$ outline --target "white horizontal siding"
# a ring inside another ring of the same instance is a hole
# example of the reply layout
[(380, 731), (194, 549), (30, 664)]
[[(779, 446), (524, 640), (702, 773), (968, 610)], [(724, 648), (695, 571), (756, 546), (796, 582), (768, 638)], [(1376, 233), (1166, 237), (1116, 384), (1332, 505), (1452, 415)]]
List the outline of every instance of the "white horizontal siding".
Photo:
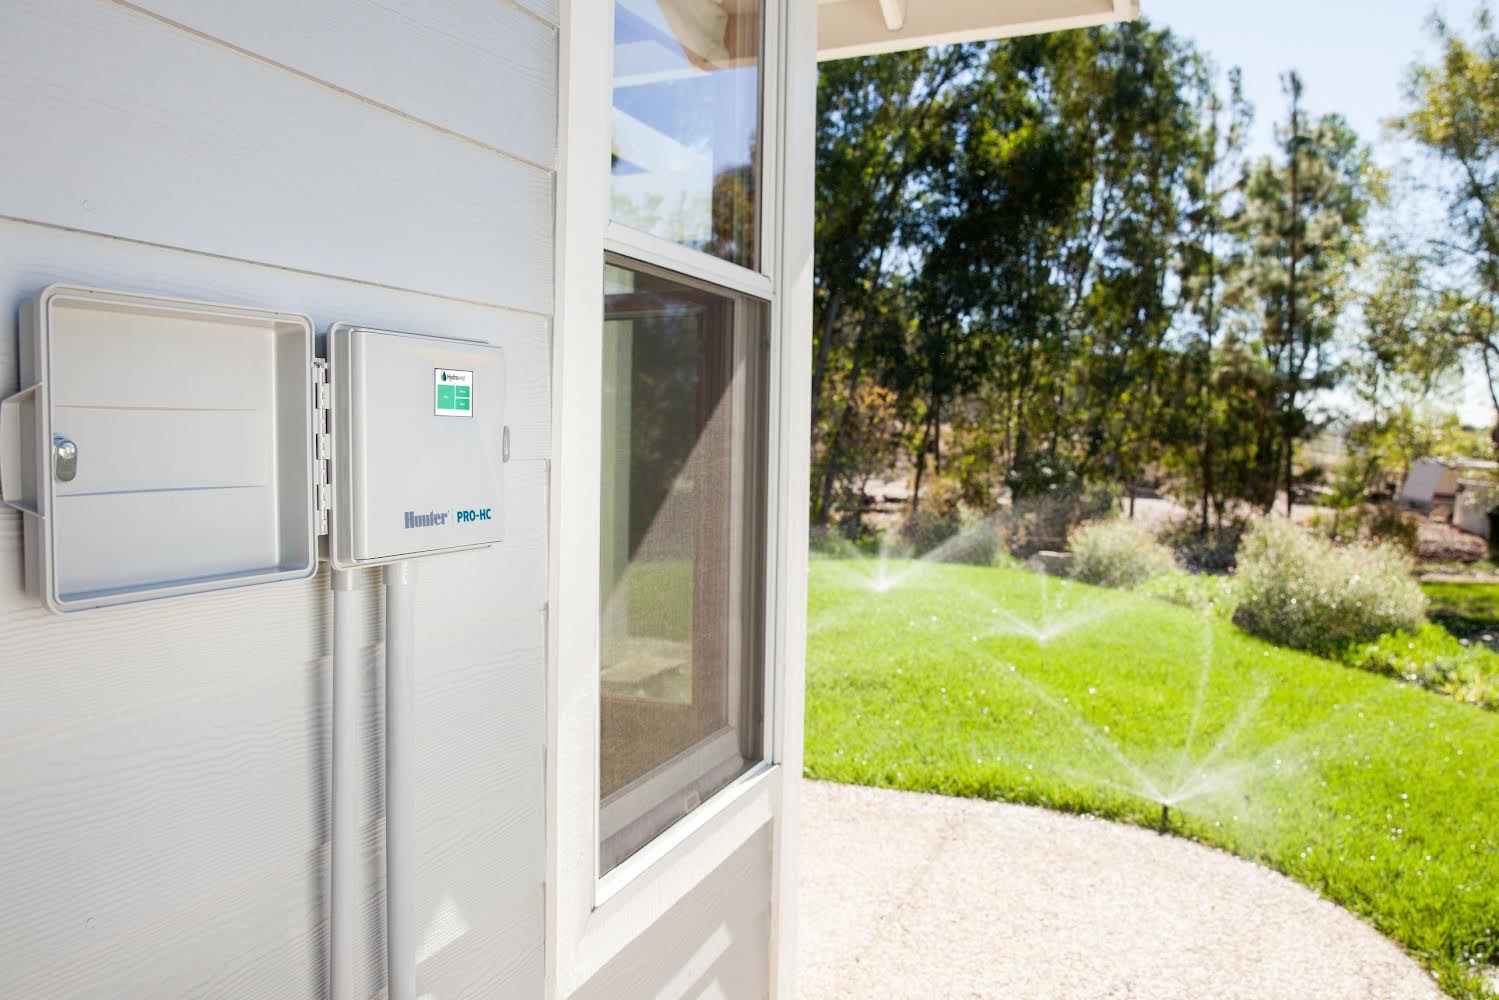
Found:
[[(550, 453), (550, 321), (542, 316), (341, 280), (330, 280), (298, 272), (0, 219), (0, 332), (0, 344), (14, 344), (18, 304), (48, 285), (59, 281), (241, 305), (265, 306), (312, 315), (321, 335), (333, 322), (342, 321), (384, 328), (488, 341), (506, 348), (512, 455), (514, 461), (547, 457)], [(17, 389), (16, 351), (0, 349), (0, 394)], [(7, 707), (0, 699), (0, 719)]]
[[(0, 646), (7, 650), (6, 694), (52, 712), (11, 713), (0, 739), (0, 800), (7, 804), (6, 834), (0, 838), (0, 939), (7, 941), (0, 996), (315, 996), (320, 987), (321, 885), (325, 859), (327, 602), (326, 578), (57, 618), (22, 597), (14, 575), (0, 593)], [(508, 540), (503, 546), (424, 562), (418, 605), (418, 921), (441, 945), (418, 970), (424, 989), (457, 996), (478, 984), (509, 983), (499, 995), (524, 995), (539, 983), (541, 942), (543, 621), (538, 599), (545, 582), (545, 462), (511, 463), (506, 493)], [(374, 652), (366, 670), (367, 804), (370, 890), (365, 941), (377, 940), (379, 912), (379, 655), (372, 613), (364, 626)], [(17, 516), (0, 515), (0, 562), (19, 566)], [(381, 956), (371, 948), (363, 964), (368, 988), (378, 989)], [(379, 608), (378, 574), (368, 573), (363, 597), (367, 613)], [(243, 986), (225, 992), (205, 985), (238, 977)], [(456, 937), (442, 923), (450, 911), (462, 917)]]
[(760, 1000), (768, 995), (769, 946), (770, 830), (768, 826), (742, 845), (728, 860), (573, 994), (571, 1000), (698, 1000), (705, 997), (726, 1000)]
[(535, 164), (550, 167), (555, 157), (556, 113), (555, 89), (556, 29), (503, 0), (321, 0), (261, 0), (255, 3), (204, 3), (200, 0), (136, 0), (135, 5), (209, 36), (228, 41), (273, 62)]
[[(187, 985), (236, 967), (259, 966), (263, 973), (242, 996), (298, 996), (314, 970), (292, 954), (317, 934), (316, 896), (309, 892), (320, 838), (314, 786), (320, 744), (314, 721), (317, 596), (310, 581), (260, 588), (250, 597), (219, 596), (89, 614), (80, 624), (51, 616), (20, 594), (18, 516), (6, 513), (0, 539), (0, 563), (7, 567), (0, 593), (0, 647), (7, 651), (3, 699), (10, 716), (0, 736), (0, 800), (7, 804), (0, 844), (0, 940), (6, 941), (0, 995), (29, 997), (132, 996), (160, 988), (168, 995), (191, 995)], [(225, 641), (226, 625), (249, 613), (256, 617), (264, 642)], [(88, 692), (91, 682), (116, 691), (116, 697), (96, 699)], [(46, 709), (15, 714), (13, 701)]]
[(417, 926), (422, 929), (424, 960), (418, 968), (418, 991), (436, 996), (535, 996), (540, 987), (545, 843), (543, 802), (545, 713), (546, 462), (512, 463), (507, 468), (506, 543), (481, 552), (431, 559), (422, 564), (418, 599), (417, 686)]
[[(49, 283), (66, 282), (309, 313), (322, 332), (335, 321), (488, 341), (506, 347), (512, 456), (505, 485), (506, 541), (488, 550), (438, 557), (422, 564), (418, 609), (418, 928), (431, 931), (420, 987), (441, 997), (539, 996), (543, 977), (545, 617), (556, 48), (555, 4), (496, 0), (278, 0), (252, 5), (86, 0), (9, 0), (0, 7), (0, 126), (8, 152), (0, 161), (0, 394), (16, 388), (16, 307)], [(326, 577), (57, 618), (22, 592), (21, 518), (0, 511), (0, 887), (0, 997), (236, 997), (289, 1000), (322, 996), (325, 970), (330, 607)], [(360, 610), (365, 643), (364, 800), (367, 894), (359, 937), (365, 992), (382, 988), (381, 619), (379, 572), (362, 572)]]
[[(544, 629), (546, 462), (512, 462), (507, 466), (505, 543), (486, 550), (435, 557), (420, 564), (416, 611), (417, 918), (424, 959), (418, 966), (418, 991), (441, 997), (463, 995), (483, 984), (506, 984), (503, 989), (480, 995), (527, 996), (540, 989), (543, 909), (544, 821), (541, 796), (544, 728)], [(383, 870), (380, 866), (382, 759), (378, 751), (383, 725), (381, 662), (375, 655), (369, 665), (365, 744), (371, 748), (363, 807), (369, 856), (369, 895), (361, 940), (378, 940), (383, 912)], [(383, 953), (370, 950), (361, 970), (365, 992), (382, 989)], [(379, 573), (370, 573), (361, 599), (366, 606), (380, 604)]]
[(525, 9), (554, 26), (560, 24), (560, 0), (513, 0), (518, 6)]
[(0, 124), (10, 154), (0, 159), (0, 215), (542, 313), (551, 309), (552, 180), (548, 171), (526, 165), (108, 0), (8, 0), (0, 10)]

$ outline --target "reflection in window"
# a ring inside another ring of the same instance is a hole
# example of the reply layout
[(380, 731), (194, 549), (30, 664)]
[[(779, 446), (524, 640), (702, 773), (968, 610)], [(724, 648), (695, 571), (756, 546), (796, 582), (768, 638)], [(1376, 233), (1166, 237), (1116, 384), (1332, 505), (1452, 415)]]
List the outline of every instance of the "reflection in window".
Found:
[(618, 266), (606, 267), (601, 575), (601, 870), (608, 870), (758, 760), (762, 671), (766, 309), (758, 303)]
[(618, 0), (615, 8), (611, 214), (618, 222), (747, 267), (758, 267), (757, 246), (760, 106), (759, 63), (761, 20), (758, 0)]

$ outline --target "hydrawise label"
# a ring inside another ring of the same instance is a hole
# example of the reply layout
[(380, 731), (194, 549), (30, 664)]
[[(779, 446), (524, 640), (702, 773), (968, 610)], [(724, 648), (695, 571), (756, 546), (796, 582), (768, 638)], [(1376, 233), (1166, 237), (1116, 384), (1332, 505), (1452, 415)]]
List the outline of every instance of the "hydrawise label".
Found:
[(439, 368), (434, 370), (434, 390), (435, 394), (434, 411), (436, 416), (457, 417), (471, 417), (473, 413), (473, 385), (474, 379), (472, 371), (445, 369)]

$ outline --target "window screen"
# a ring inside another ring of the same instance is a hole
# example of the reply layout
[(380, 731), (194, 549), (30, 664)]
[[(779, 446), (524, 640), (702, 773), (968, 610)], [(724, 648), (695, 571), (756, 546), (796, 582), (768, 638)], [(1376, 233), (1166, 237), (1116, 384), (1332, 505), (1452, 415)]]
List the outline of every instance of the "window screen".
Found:
[(760, 302), (613, 262), (606, 267), (601, 564), (601, 870), (608, 870), (760, 759), (763, 639), (767, 310)]

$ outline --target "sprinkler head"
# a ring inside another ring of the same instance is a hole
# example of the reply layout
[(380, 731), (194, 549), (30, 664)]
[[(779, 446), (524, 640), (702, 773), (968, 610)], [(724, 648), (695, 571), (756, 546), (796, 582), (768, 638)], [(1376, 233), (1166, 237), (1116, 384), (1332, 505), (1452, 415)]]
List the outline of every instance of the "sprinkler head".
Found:
[(1170, 823), (1169, 811), (1170, 807), (1168, 803), (1161, 802), (1161, 814), (1159, 828), (1159, 832), (1164, 833), (1169, 829)]

